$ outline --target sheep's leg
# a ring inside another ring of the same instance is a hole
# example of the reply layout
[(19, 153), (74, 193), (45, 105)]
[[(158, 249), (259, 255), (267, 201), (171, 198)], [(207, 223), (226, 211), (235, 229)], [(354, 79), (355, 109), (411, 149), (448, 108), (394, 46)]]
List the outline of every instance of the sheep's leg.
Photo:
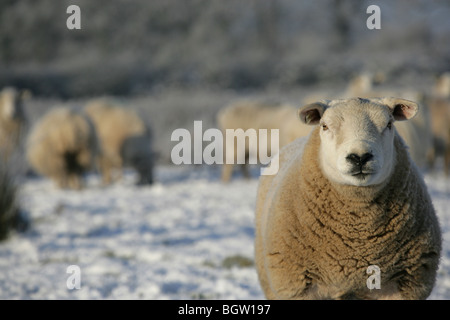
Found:
[(99, 162), (101, 163), (100, 168), (101, 166), (102, 181), (103, 185), (107, 185), (111, 184), (112, 180), (112, 177), (111, 168), (109, 164), (106, 159), (103, 159)]
[(234, 165), (232, 164), (223, 164), (222, 169), (222, 174), (221, 178), (223, 182), (228, 182), (230, 181), (233, 170)]
[(139, 181), (138, 179), (137, 185), (144, 185), (148, 184), (149, 185), (153, 184), (154, 180), (153, 179), (153, 175), (151, 172), (141, 171), (143, 170), (139, 171), (138, 170), (139, 177)]
[(444, 158), (444, 171), (446, 176), (449, 176), (450, 164), (450, 146), (449, 144), (446, 148)]
[(122, 166), (119, 166), (117, 169), (116, 174), (114, 180), (114, 181), (118, 181), (122, 180), (123, 176), (123, 170)]
[(249, 179), (251, 177), (250, 174), (248, 166), (249, 162), (249, 153), (248, 150), (245, 154), (245, 161), (241, 166), (241, 171), (244, 177), (244, 178)]
[(60, 176), (54, 176), (50, 178), (54, 181), (54, 182), (57, 188), (64, 189), (66, 189), (68, 186), (68, 178), (66, 174), (64, 174)]
[(247, 179), (251, 178), (250, 177), (250, 173), (249, 170), (248, 165), (249, 164), (245, 163), (241, 165), (241, 169), (243, 176)]
[(123, 163), (121, 158), (117, 156), (114, 157), (108, 160), (109, 175), (110, 183), (112, 183), (121, 180), (123, 177)]
[(71, 189), (78, 190), (82, 189), (82, 185), (81, 178), (80, 176), (76, 174), (72, 174), (69, 178), (69, 186)]
[(436, 156), (436, 147), (434, 144), (428, 151), (426, 156), (428, 169), (431, 171), (433, 171), (435, 166)]
[(65, 181), (64, 183), (63, 179), (56, 179), (55, 181), (54, 179), (55, 186), (60, 189), (64, 189), (66, 186)]
[(104, 171), (103, 169), (102, 178), (102, 184), (105, 186), (111, 184), (111, 175), (109, 170), (105, 169)]

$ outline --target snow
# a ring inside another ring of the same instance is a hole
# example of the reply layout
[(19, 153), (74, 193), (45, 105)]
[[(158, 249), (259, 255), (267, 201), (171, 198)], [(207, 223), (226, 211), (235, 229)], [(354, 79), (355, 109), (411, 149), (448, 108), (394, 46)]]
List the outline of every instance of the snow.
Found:
[[(223, 185), (220, 181), (220, 167), (210, 166), (157, 166), (155, 173), (157, 182), (153, 186), (143, 187), (134, 186), (135, 175), (129, 171), (124, 175), (124, 179), (110, 186), (101, 188), (99, 178), (93, 174), (88, 177), (87, 188), (81, 191), (57, 190), (48, 179), (40, 178), (30, 178), (23, 182), (20, 189), (20, 203), (31, 219), (31, 228), (25, 233), (16, 233), (0, 244), (0, 299), (230, 299), (234, 300), (249, 299), (253, 300), (264, 299), (253, 264), (254, 212), (257, 184), (257, 177), (248, 180), (242, 179), (237, 172), (231, 183)], [(443, 255), (436, 285), (429, 299), (450, 299), (450, 180), (435, 173), (425, 177), (441, 222), (444, 242)], [(80, 268), (80, 289), (70, 289), (67, 281), (74, 275), (66, 270), (73, 264)]]

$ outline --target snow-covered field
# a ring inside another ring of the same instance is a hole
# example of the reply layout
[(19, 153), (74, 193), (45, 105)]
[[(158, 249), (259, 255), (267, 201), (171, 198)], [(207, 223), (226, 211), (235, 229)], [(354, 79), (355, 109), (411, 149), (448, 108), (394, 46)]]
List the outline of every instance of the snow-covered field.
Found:
[[(14, 234), (6, 241), (0, 243), (0, 299), (263, 299), (253, 262), (254, 213), (257, 179), (245, 180), (237, 176), (230, 184), (224, 185), (219, 181), (220, 167), (181, 167), (159, 166), (155, 169), (157, 184), (147, 187), (134, 187), (134, 173), (126, 172), (124, 180), (108, 187), (100, 187), (98, 177), (94, 175), (88, 177), (88, 187), (82, 191), (64, 191), (55, 189), (49, 180), (38, 178), (26, 180), (20, 188), (20, 203), (32, 220), (30, 230), (22, 234)], [(444, 242), (443, 255), (436, 286), (429, 299), (450, 299), (450, 180), (438, 175), (427, 175), (426, 180), (442, 225)], [(67, 283), (76, 274), (67, 272), (70, 265), (78, 265), (81, 276), (80, 289), (69, 289)]]

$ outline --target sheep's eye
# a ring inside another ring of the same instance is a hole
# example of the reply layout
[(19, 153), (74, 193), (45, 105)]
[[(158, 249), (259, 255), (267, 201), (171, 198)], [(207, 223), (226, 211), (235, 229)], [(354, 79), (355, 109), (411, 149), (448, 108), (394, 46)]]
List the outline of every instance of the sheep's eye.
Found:
[(387, 125), (387, 128), (390, 129), (392, 128), (392, 123), (390, 120)]
[(324, 131), (328, 130), (328, 126), (324, 123), (322, 123), (321, 126), (323, 131)]

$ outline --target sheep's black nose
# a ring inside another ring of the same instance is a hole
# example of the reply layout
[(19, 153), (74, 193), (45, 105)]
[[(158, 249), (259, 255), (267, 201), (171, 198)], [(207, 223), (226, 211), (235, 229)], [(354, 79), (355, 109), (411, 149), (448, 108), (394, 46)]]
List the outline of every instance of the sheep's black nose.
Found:
[(347, 161), (351, 162), (353, 165), (362, 166), (364, 165), (373, 158), (373, 154), (369, 153), (366, 153), (361, 156), (353, 153), (351, 154), (350, 154), (346, 157)]

